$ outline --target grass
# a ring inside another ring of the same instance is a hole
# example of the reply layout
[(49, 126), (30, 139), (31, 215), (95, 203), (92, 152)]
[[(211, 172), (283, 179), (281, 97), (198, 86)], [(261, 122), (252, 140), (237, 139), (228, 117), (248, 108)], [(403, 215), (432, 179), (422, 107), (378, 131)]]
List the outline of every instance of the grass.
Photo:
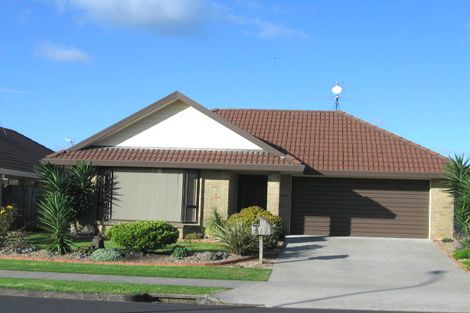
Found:
[(71, 273), (91, 274), (153, 277), (179, 278), (202, 279), (227, 280), (260, 281), (266, 281), (271, 273), (271, 269), (248, 268), (216, 266), (146, 266), (109, 264), (92, 264), (70, 263), (39, 261), (0, 259), (0, 270), (7, 270), (31, 271), (48, 272)]
[[(170, 245), (162, 249), (155, 251), (158, 253), (169, 254), (175, 246), (183, 246), (189, 248), (191, 248), (193, 252), (204, 252), (208, 251), (212, 252), (219, 251), (226, 251), (223, 245), (219, 243), (208, 242), (202, 241), (194, 241), (190, 243), (185, 240), (180, 240), (176, 244)], [(36, 246), (40, 249), (45, 249), (48, 241), (46, 233), (41, 232), (37, 232), (29, 235), (27, 240), (32, 244)], [(91, 239), (85, 239), (74, 239), (73, 241), (77, 248), (91, 245)], [(111, 240), (105, 240), (105, 247), (108, 249), (124, 249), (124, 248)]]
[(468, 261), (462, 261), (462, 264), (464, 264), (467, 270), (470, 270), (470, 260), (466, 260)]
[(8, 278), (0, 278), (0, 288), (47, 291), (62, 292), (87, 293), (124, 294), (131, 295), (155, 293), (166, 294), (188, 294), (195, 295), (210, 294), (225, 290), (225, 288), (192, 286), (164, 285), (138, 284), (127, 283), (105, 282), (79, 281), (69, 281), (42, 279)]
[(459, 249), (454, 252), (453, 255), (454, 258), (457, 259), (461, 260), (466, 259), (470, 259), (470, 249), (465, 249), (465, 248), (463, 249)]

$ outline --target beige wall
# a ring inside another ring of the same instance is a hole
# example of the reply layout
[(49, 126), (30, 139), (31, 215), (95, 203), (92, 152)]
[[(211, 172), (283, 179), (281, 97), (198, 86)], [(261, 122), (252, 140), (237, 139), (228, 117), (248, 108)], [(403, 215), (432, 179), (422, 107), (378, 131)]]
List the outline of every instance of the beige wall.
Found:
[[(207, 170), (201, 172), (201, 203), (203, 218), (204, 221), (211, 217), (215, 208), (216, 210), (225, 217), (236, 212), (237, 204), (237, 177), (239, 173), (227, 171), (215, 171)], [(279, 215), (283, 220), (288, 232), (290, 227), (291, 205), (291, 197), (292, 177), (289, 175), (281, 175), (277, 173), (268, 174), (267, 195), (267, 210), (275, 215)]]
[(266, 210), (273, 214), (274, 215), (279, 215), (279, 211), (280, 189), (280, 183), (281, 177), (279, 173), (273, 173), (268, 175), (267, 190), (267, 199)]
[(454, 224), (453, 213), (453, 198), (445, 189), (441, 180), (431, 180), (430, 197), (430, 239), (440, 239), (453, 237)]
[(291, 203), (292, 175), (281, 175), (278, 173), (268, 174), (267, 199), (267, 211), (271, 212), (274, 215), (280, 216), (286, 228), (287, 233), (291, 232), (290, 231)]
[(212, 216), (215, 209), (223, 216), (226, 217), (236, 211), (236, 174), (228, 171), (223, 171), (205, 170), (201, 172), (202, 189), (201, 187), (201, 200), (203, 219), (204, 221)]

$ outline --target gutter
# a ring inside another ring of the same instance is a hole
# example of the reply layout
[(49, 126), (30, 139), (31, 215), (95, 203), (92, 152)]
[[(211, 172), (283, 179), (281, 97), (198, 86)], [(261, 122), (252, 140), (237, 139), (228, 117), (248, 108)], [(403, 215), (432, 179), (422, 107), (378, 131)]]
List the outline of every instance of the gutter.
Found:
[(4, 175), (20, 177), (31, 178), (39, 179), (40, 177), (39, 175), (33, 172), (29, 172), (25, 171), (15, 170), (0, 168), (0, 174), (4, 174)]
[(72, 165), (79, 161), (91, 163), (96, 166), (111, 167), (130, 167), (153, 168), (167, 168), (190, 169), (202, 169), (225, 170), (245, 170), (268, 171), (274, 171), (296, 173), (301, 174), (304, 172), (305, 166), (300, 164), (292, 165), (280, 165), (258, 164), (215, 164), (179, 163), (160, 162), (144, 161), (114, 161), (92, 160), (79, 160), (63, 159), (45, 158), (44, 161), (57, 165)]

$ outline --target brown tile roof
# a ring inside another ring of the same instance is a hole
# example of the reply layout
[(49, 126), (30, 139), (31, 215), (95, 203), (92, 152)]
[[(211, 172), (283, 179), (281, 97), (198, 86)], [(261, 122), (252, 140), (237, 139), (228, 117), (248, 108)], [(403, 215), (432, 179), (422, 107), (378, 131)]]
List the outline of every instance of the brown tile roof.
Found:
[(341, 111), (310, 111), (276, 110), (234, 109), (214, 109), (215, 113), (253, 135), (266, 142), (292, 155), (306, 164), (310, 172), (334, 172), (338, 171), (365, 172), (410, 173), (442, 173), (444, 164), (448, 160), (439, 154)]
[(15, 131), (7, 128), (0, 128), (0, 168), (4, 169), (28, 172), (33, 172), (33, 167), (45, 156), (53, 152), (53, 151)]
[(303, 167), (300, 162), (290, 157), (279, 157), (265, 152), (249, 151), (222, 151), (200, 150), (159, 149), (137, 148), (98, 147), (94, 147), (71, 151), (61, 151), (47, 157), (46, 161), (52, 161), (56, 164), (66, 164), (73, 163), (79, 160), (88, 161), (96, 165), (111, 166), (128, 166), (132, 163), (137, 166), (159, 167), (200, 168), (208, 167), (224, 169), (228, 168), (239, 169), (271, 169), (301, 171)]

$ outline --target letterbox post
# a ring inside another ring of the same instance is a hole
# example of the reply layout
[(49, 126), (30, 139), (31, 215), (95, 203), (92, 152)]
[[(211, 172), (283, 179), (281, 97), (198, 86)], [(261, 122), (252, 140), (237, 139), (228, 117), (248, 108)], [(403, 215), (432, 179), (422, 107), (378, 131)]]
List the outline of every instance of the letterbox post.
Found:
[(259, 235), (258, 238), (259, 236), (259, 263), (262, 264), (263, 264), (263, 235)]

